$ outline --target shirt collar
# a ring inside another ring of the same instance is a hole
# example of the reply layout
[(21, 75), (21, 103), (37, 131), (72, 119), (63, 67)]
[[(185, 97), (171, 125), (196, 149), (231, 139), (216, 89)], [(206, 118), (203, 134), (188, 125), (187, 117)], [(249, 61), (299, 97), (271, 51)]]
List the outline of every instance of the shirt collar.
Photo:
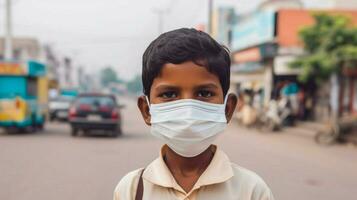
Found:
[[(233, 177), (233, 172), (230, 161), (227, 156), (224, 152), (217, 148), (216, 149), (215, 153), (209, 165), (200, 177), (193, 188), (192, 191), (202, 186), (220, 183), (224, 182)], [(143, 178), (148, 181), (154, 184), (164, 187), (173, 188), (184, 193), (185, 193), (183, 189), (179, 186), (174, 178), (171, 173), (163, 159), (163, 151), (166, 146), (164, 145), (161, 150), (159, 159), (158, 158), (148, 165), (143, 174)]]

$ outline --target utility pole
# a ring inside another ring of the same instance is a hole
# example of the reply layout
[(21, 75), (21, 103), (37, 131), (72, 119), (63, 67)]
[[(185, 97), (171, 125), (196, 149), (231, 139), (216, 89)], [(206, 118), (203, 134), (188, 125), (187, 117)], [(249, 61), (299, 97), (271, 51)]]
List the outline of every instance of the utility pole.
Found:
[(4, 54), (5, 60), (12, 60), (13, 58), (12, 38), (12, 30), (11, 7), (11, 0), (5, 0), (5, 38), (5, 50)]
[(164, 27), (164, 19), (163, 19), (165, 15), (165, 14), (169, 11), (165, 9), (153, 8), (152, 10), (154, 13), (158, 15), (158, 31), (159, 35), (163, 33), (164, 29), (163, 31)]
[(159, 35), (163, 33), (164, 29), (164, 19), (165, 15), (169, 14), (171, 12), (175, 2), (175, 0), (171, 0), (169, 4), (165, 7), (167, 8), (152, 8), (152, 12), (158, 15), (158, 31)]
[(213, 0), (208, 0), (208, 32), (211, 36), (213, 32), (212, 22), (213, 10)]

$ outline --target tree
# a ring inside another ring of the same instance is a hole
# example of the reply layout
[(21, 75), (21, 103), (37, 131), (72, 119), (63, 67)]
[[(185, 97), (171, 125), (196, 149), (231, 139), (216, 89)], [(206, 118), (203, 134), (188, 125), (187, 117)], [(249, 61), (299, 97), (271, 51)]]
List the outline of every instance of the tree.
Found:
[(137, 94), (141, 92), (142, 92), (142, 87), (143, 89), (142, 85), (141, 76), (138, 75), (136, 76), (131, 80), (127, 82), (127, 87), (128, 91), (132, 93)]
[(298, 77), (300, 81), (305, 82), (311, 81), (312, 79), (319, 84), (328, 79), (332, 73), (341, 73), (343, 68), (353, 68), (357, 66), (357, 28), (351, 25), (351, 21), (348, 17), (341, 15), (331, 15), (324, 13), (315, 13), (313, 16), (315, 21), (314, 25), (303, 28), (299, 33), (299, 36), (303, 43), (306, 54), (298, 58), (290, 64), (291, 67), (296, 68), (301, 68), (302, 72)]
[(100, 77), (101, 83), (103, 86), (107, 86), (111, 83), (119, 83), (123, 82), (118, 78), (118, 76), (116, 72), (111, 66), (105, 68), (100, 71)]

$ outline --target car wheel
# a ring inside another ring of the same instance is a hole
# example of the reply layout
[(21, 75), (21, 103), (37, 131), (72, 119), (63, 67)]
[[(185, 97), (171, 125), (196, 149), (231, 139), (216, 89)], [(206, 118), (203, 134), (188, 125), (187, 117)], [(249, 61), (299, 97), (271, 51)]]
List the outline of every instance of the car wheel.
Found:
[(19, 129), (15, 127), (6, 127), (5, 129), (5, 133), (10, 134), (15, 134), (19, 133)]
[(111, 131), (111, 135), (110, 136), (115, 138), (116, 136), (117, 138), (119, 134), (118, 133), (116, 130), (112, 130), (114, 131)]
[(42, 124), (38, 124), (36, 127), (37, 130), (42, 131), (44, 130), (44, 123), (40, 123)]
[(36, 118), (37, 117), (33, 116), (31, 118), (31, 124), (28, 126), (24, 128), (24, 132), (29, 133), (34, 133), (36, 132), (38, 128), (37, 127)]
[(111, 136), (113, 137), (117, 137), (121, 135), (122, 135), (122, 131), (121, 126), (118, 126), (117, 128), (113, 130)]
[(77, 136), (78, 134), (78, 129), (72, 127), (71, 130), (71, 135), (73, 136)]

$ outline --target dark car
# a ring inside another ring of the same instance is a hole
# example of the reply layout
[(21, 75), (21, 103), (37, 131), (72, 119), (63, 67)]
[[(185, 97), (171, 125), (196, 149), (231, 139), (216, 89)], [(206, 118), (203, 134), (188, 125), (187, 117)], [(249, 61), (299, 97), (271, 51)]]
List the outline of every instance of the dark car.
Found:
[(71, 130), (72, 136), (76, 136), (81, 129), (84, 133), (88, 133), (91, 130), (104, 130), (109, 131), (110, 135), (114, 137), (122, 134), (121, 123), (121, 119), (120, 108), (123, 106), (119, 106), (116, 99), (114, 95), (98, 94), (80, 94), (74, 101), (69, 111), (69, 121), (71, 126)]

